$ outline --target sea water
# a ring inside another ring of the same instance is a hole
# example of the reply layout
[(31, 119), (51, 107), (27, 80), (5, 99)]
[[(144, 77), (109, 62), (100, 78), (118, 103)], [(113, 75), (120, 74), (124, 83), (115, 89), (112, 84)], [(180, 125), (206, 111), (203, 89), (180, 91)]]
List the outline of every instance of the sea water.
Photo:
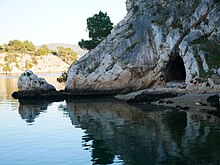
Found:
[[(11, 93), (17, 89), (17, 76), (5, 76), (0, 78), (0, 165), (79, 165), (102, 164), (148, 165), (160, 164), (175, 165), (198, 164), (220, 164), (220, 119), (214, 116), (205, 113), (196, 109), (191, 109), (187, 111), (179, 111), (167, 108), (142, 104), (128, 104), (119, 100), (105, 98), (91, 99), (64, 100), (59, 102), (51, 102), (46, 100), (36, 101), (37, 100), (19, 102), (11, 97)], [(55, 85), (58, 90), (63, 88), (65, 84), (59, 84), (56, 80), (57, 74), (43, 74), (42, 76), (49, 82)]]

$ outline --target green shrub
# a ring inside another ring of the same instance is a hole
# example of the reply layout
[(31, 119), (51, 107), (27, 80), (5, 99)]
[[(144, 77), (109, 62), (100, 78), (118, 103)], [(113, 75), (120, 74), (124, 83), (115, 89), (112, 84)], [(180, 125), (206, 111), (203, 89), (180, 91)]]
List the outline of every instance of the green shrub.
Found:
[(128, 29), (131, 30), (134, 28), (133, 24), (131, 23), (130, 22)]
[(37, 49), (36, 54), (38, 56), (46, 55), (51, 53), (51, 51), (48, 47), (47, 45), (43, 45), (41, 46)]
[(66, 82), (67, 80), (67, 76), (68, 78), (67, 72), (64, 72), (61, 74), (62, 75), (57, 78), (57, 81), (61, 83), (62, 82)]
[(7, 53), (7, 54), (4, 59), (4, 61), (9, 63), (16, 62), (17, 62), (16, 58), (18, 57), (18, 54), (14, 53)]
[[(201, 49), (205, 54), (205, 59), (210, 69), (216, 68), (214, 69), (220, 68), (220, 46), (216, 41), (210, 40), (209, 40), (207, 36), (203, 36), (193, 41), (192, 44), (196, 44), (200, 45)], [(202, 67), (202, 62), (197, 52), (194, 52), (195, 57), (200, 67), (200, 71), (202, 76), (205, 76), (213, 74), (211, 73), (212, 71), (210, 70), (207, 72), (204, 71)]]
[(81, 40), (78, 44), (80, 48), (89, 50), (93, 49), (106, 38), (111, 31), (113, 27), (113, 23), (111, 22), (110, 18), (107, 14), (100, 11), (99, 13), (94, 15), (91, 17), (87, 18), (87, 29), (89, 33), (89, 36), (90, 40), (86, 40), (82, 39)]
[(37, 59), (36, 58), (32, 56), (31, 58), (32, 62), (32, 64), (37, 65), (38, 63)]
[(58, 47), (58, 53), (57, 51), (58, 57), (59, 57), (65, 62), (69, 64), (70, 64), (75, 61), (77, 60), (78, 56), (76, 52), (75, 52), (70, 48)]
[(11, 71), (12, 69), (7, 62), (3, 67), (3, 71), (7, 72), (6, 73)]
[(134, 13), (136, 13), (139, 9), (139, 8), (136, 4), (133, 9)]
[(29, 61), (25, 61), (25, 68), (28, 70), (30, 70), (33, 66)]

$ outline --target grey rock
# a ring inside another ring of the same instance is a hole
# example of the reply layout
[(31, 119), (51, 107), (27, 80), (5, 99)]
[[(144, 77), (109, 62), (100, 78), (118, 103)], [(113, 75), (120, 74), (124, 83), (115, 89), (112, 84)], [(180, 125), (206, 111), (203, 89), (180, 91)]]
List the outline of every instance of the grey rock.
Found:
[(214, 81), (212, 80), (214, 79), (208, 78), (208, 84), (212, 87), (216, 86), (215, 85)]
[(126, 9), (128, 12), (133, 8), (136, 1), (137, 0), (127, 0), (126, 3)]
[(217, 72), (220, 77), (220, 68), (218, 68)]
[(79, 60), (73, 63), (68, 70), (68, 78), (66, 84), (66, 89), (73, 92), (90, 90), (97, 91), (109, 91), (130, 92), (155, 86), (163, 81), (167, 82), (173, 80), (180, 79), (187, 84), (193, 79), (198, 78), (202, 75), (201, 71), (207, 71), (210, 67), (205, 57), (209, 55), (202, 47), (204, 47), (203, 39), (205, 39), (219, 44), (220, 33), (220, 16), (219, 18), (220, 5), (213, 1), (202, 0), (196, 1), (187, 0), (185, 1), (141, 0), (126, 0), (127, 8), (128, 12), (124, 19), (118, 23), (107, 37), (94, 49), (89, 52)]
[(46, 82), (47, 81), (43, 78), (37, 78), (39, 77), (32, 72), (33, 71), (27, 70), (22, 74), (21, 74), (19, 78), (18, 79), (18, 83), (17, 83), (19, 91), (25, 91), (23, 92), (28, 91), (26, 92), (35, 91), (39, 91), (37, 92), (46, 91), (56, 91), (55, 87), (52, 85)]
[(132, 103), (143, 102), (151, 102), (156, 101), (167, 98), (172, 98), (177, 96), (178, 95), (177, 93), (165, 92), (158, 92), (152, 91), (154, 92), (149, 91), (145, 91), (140, 94), (136, 96), (134, 97), (136, 98), (130, 99), (126, 102)]

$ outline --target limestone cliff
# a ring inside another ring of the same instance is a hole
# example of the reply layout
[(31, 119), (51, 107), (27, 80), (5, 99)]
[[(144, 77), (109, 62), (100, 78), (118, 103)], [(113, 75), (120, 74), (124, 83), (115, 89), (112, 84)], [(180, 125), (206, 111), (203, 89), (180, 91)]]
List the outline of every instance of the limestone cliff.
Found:
[(208, 78), (219, 79), (220, 69), (220, 0), (184, 0), (179, 1), (173, 0), (166, 1), (162, 0), (127, 0), (126, 4), (128, 12), (124, 19), (115, 27), (107, 38), (93, 50), (89, 52), (82, 58), (71, 65), (68, 72), (68, 79), (66, 85), (66, 89), (75, 92), (91, 91), (96, 92), (104, 91), (112, 93), (122, 91), (127, 92), (150, 87), (173, 80), (181, 80), (189, 83), (198, 78), (203, 78), (205, 82)]

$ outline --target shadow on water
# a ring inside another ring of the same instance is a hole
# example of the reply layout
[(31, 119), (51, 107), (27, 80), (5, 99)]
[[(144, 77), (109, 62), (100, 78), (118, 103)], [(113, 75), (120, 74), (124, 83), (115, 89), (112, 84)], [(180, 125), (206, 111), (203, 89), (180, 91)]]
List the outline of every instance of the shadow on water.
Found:
[[(82, 138), (82, 148), (91, 152), (91, 160), (93, 164), (112, 164), (123, 163), (127, 165), (140, 164), (179, 164), (177, 165), (186, 164), (220, 164), (220, 122), (219, 118), (214, 117), (198, 111), (174, 111), (167, 109), (160, 110), (157, 106), (147, 105), (139, 107), (133, 106), (126, 103), (113, 100), (70, 100), (61, 103), (58, 108), (64, 115), (69, 117), (73, 126), (82, 129), (85, 133)], [(42, 102), (38, 103), (20, 103), (19, 112), (22, 118), (29, 122), (34, 122), (34, 120), (39, 114), (47, 109), (49, 102), (43, 103)]]

